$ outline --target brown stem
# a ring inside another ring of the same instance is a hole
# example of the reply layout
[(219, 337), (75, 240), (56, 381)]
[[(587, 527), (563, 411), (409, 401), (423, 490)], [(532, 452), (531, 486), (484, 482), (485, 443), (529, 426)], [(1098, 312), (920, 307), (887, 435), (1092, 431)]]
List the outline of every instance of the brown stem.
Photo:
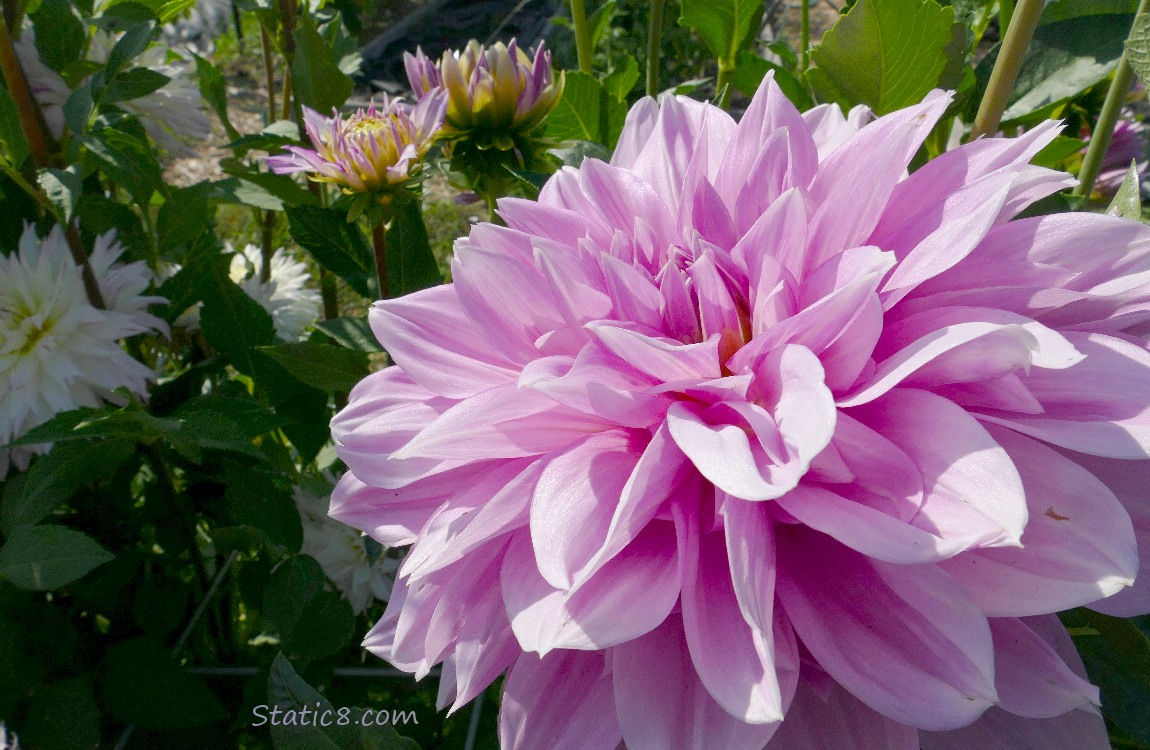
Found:
[(283, 83), (283, 101), (280, 119), (285, 119), (294, 118), (303, 133), (303, 127), (299, 111), (294, 107), (293, 86), (291, 71), (289, 69), (284, 72)]
[(0, 19), (0, 65), (7, 88), (16, 106), (19, 121), (36, 165), (41, 168), (54, 165), (55, 142), (49, 132), (40, 107), (32, 94), (26, 77), (15, 51), (6, 20)]
[(372, 228), (373, 249), (375, 257), (379, 287), (379, 293), (381, 300), (390, 298), (390, 288), (388, 279), (387, 258), (387, 244), (386, 231), (382, 221)]
[(75, 221), (69, 222), (65, 231), (65, 237), (74, 261), (80, 267), (83, 282), (90, 304), (97, 309), (106, 309), (106, 304), (91, 266)]
[(17, 30), (17, 36), (22, 23), (23, 9), (21, 0), (2, 0), (3, 12), (3, 18), (9, 28)]

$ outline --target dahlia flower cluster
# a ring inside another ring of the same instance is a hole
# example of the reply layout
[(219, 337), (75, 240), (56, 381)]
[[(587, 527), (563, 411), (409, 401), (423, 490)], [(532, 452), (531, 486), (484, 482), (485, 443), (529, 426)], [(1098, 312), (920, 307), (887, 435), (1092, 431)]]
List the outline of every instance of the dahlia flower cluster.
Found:
[[(159, 146), (174, 156), (191, 156), (196, 152), (189, 146), (211, 135), (211, 122), (205, 110), (197, 83), (187, 74), (190, 62), (184, 58), (169, 59), (170, 49), (153, 44), (134, 61), (134, 65), (147, 68), (171, 79), (157, 90), (143, 96), (116, 104), (127, 113), (137, 116), (146, 133)], [(73, 90), (59, 74), (43, 62), (36, 47), (33, 27), (27, 23), (14, 46), (34, 96), (41, 107), (47, 126), (55, 138), (61, 137), (65, 127), (64, 106)], [(87, 60), (98, 65), (104, 65), (119, 36), (97, 29), (89, 41)], [(87, 78), (78, 85), (88, 82)]]
[(514, 136), (526, 134), (537, 128), (562, 96), (564, 76), (554, 77), (550, 53), (540, 41), (532, 56), (523, 51), (514, 39), (508, 44), (498, 43), (486, 48), (474, 39), (461, 51), (446, 51), (437, 64), (417, 48), (415, 55), (404, 53), (404, 61), (410, 85), (418, 100), (437, 89), (444, 89), (449, 96), (444, 125), (444, 136), (449, 137), (470, 134), (473, 138), (490, 140), (490, 145), (503, 149), (514, 148)]
[(314, 149), (293, 146), (285, 147), (289, 154), (270, 157), (267, 162), (270, 169), (279, 174), (305, 172), (314, 181), (331, 183), (340, 187), (347, 193), (377, 193), (384, 202), (389, 198), (389, 191), (402, 190), (411, 186), (421, 167), (421, 161), (443, 121), (447, 98), (441, 90), (424, 97), (413, 107), (397, 99), (388, 99), (385, 94), (379, 107), (374, 102), (366, 109), (360, 109), (345, 118), (334, 112), (331, 119), (304, 107), (305, 129)]
[(6, 475), (10, 461), (23, 470), (34, 453), (46, 453), (50, 445), (2, 447), (61, 412), (123, 401), (113, 391), (122, 387), (141, 397), (155, 374), (122, 349), (120, 340), (140, 333), (168, 331), (165, 322), (147, 312), (150, 305), (167, 301), (144, 293), (152, 283), (152, 273), (143, 262), (117, 263), (123, 249), (110, 233), (97, 238), (89, 260), (107, 308), (102, 310), (89, 305), (80, 271), (70, 253), (63, 232), (56, 226), (42, 241), (28, 225), (15, 252), (0, 256), (0, 478)]
[(418, 677), (442, 663), (439, 704), (457, 709), (506, 672), (499, 732), (506, 750), (797, 750), (834, 747), (858, 750), (1101, 750), (1108, 746), (1097, 695), (1054, 612), (1086, 604), (1117, 616), (1150, 612), (1150, 575), (1139, 576), (1138, 542), (1150, 546), (1150, 507), (1142, 486), (1150, 455), (1150, 354), (1137, 333), (1150, 315), (1150, 227), (1090, 213), (1015, 219), (1029, 204), (1070, 184), (1066, 174), (1027, 165), (1059, 130), (1050, 122), (1016, 138), (986, 138), (947, 152), (908, 175), (910, 161), (951, 101), (943, 92), (868, 123), (825, 107), (800, 115), (768, 77), (739, 122), (709, 104), (671, 96), (634, 105), (610, 163), (592, 159), (553, 175), (535, 202), (507, 198), (498, 205), (506, 226), (479, 224), (455, 246), (453, 284), (374, 304), (369, 320), (396, 365), (366, 377), (331, 424), (347, 472), (334, 491), (330, 513), (388, 546), (410, 545), (385, 614), (364, 645)]

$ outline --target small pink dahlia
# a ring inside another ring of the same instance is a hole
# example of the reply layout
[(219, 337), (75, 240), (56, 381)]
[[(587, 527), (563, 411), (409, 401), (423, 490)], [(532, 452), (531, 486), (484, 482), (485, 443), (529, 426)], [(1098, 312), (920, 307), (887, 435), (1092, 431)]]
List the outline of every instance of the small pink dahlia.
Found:
[(1085, 213), (1012, 220), (1028, 204), (1068, 185), (1067, 175), (1026, 164), (1059, 129), (1050, 122), (1017, 139), (987, 138), (946, 153), (908, 176), (907, 165), (950, 101), (943, 93), (869, 123), (823, 108), (801, 115), (768, 78), (739, 123), (715, 107), (683, 98), (645, 99), (633, 108), (611, 163), (589, 159), (550, 178), (536, 202), (507, 198), (499, 206), (507, 227), (480, 224), (454, 248), (453, 284), (375, 304), (371, 325), (397, 365), (364, 379), (332, 426), (348, 471), (333, 496), (331, 514), (391, 546), (411, 545), (387, 611), (364, 645), (398, 667), (422, 675), (442, 662), (439, 704), (458, 708), (506, 672), (499, 737), (506, 750), (680, 750), (951, 749), (1090, 750), (1108, 747), (1097, 696), (1054, 612), (1086, 604), (1117, 615), (1150, 611), (1150, 575), (1138, 578), (1137, 533), (1150, 544), (1150, 507), (1138, 480), (1150, 464), (1150, 352), (1136, 334), (1150, 319), (1150, 227)]

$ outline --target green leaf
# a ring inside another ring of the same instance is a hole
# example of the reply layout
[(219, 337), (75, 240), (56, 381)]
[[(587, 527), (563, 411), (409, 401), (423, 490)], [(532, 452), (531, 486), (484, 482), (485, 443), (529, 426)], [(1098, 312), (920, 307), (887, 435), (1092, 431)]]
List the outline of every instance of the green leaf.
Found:
[[(271, 550), (273, 558), (298, 552), (302, 542), (302, 529), (301, 520), (290, 490), (279, 487), (268, 472), (243, 466), (233, 461), (226, 461), (224, 473), (225, 490), (224, 497), (226, 510), (224, 523), (231, 527), (244, 527), (254, 532), (247, 536)], [(226, 535), (221, 535), (222, 528), (215, 528), (211, 534), (218, 545)], [(253, 545), (243, 544), (239, 549), (246, 551)]]
[(352, 350), (371, 353), (384, 351), (379, 343), (371, 329), (366, 318), (346, 317), (341, 317), (317, 323), (316, 327), (341, 345)]
[(12, 531), (0, 552), (0, 576), (20, 588), (42, 591), (54, 590), (80, 579), (99, 566), (112, 560), (114, 556), (86, 535), (61, 526), (47, 525), (43, 526), (21, 526)]
[(300, 17), (300, 24), (295, 32), (296, 51), (291, 68), (295, 96), (300, 103), (320, 112), (326, 113), (343, 105), (352, 92), (354, 85), (352, 79), (340, 69), (328, 44), (316, 29), (307, 14)]
[[(1132, 16), (1111, 14), (1089, 16), (1043, 25), (1038, 28), (1023, 60), (1017, 80), (1002, 118), (1003, 125), (1041, 120), (1052, 114), (1057, 107), (1104, 80), (1116, 67), (1133, 20)], [(985, 56), (976, 68), (977, 84), (968, 113), (971, 117), (986, 88), (1001, 47), (997, 45)]]
[(155, 417), (144, 410), (138, 402), (134, 402), (123, 408), (108, 406), (99, 409), (83, 408), (60, 413), (45, 423), (30, 430), (12, 444), (19, 445), (42, 443), (60, 443), (78, 440), (89, 440), (103, 438), (118, 438), (149, 442), (180, 430), (181, 426), (177, 421)]
[(948, 63), (947, 48), (953, 37), (954, 13), (952, 8), (943, 8), (933, 0), (860, 0), (824, 35), (822, 43), (811, 54), (819, 72), (810, 74), (809, 80), (821, 98), (832, 98), (845, 108), (862, 102), (880, 115), (917, 103), (932, 89), (936, 87)]
[(774, 71), (774, 80), (786, 97), (802, 112), (815, 106), (805, 86), (795, 75), (785, 68), (768, 61), (749, 51), (741, 51), (732, 81), (735, 88), (748, 96), (753, 96), (769, 71)]
[(388, 276), (391, 295), (396, 297), (441, 284), (443, 280), (430, 245), (422, 214), (420, 201), (415, 200), (405, 200), (397, 203), (392, 220), (386, 231)]
[(80, 136), (79, 140), (95, 158), (100, 167), (115, 182), (129, 192), (135, 202), (140, 205), (147, 205), (156, 190), (167, 192), (162, 177), (162, 170), (151, 148), (132, 136), (117, 130), (105, 128)]
[(260, 351), (274, 359), (295, 378), (312, 387), (329, 392), (348, 392), (368, 374), (368, 356), (365, 352), (323, 344), (302, 342), (261, 347)]
[(158, 729), (180, 729), (200, 726), (229, 718), (229, 713), (201, 680), (185, 671), (162, 645), (147, 637), (122, 642), (110, 648), (106, 660), (103, 688), (103, 702), (109, 713), (120, 722)]
[(38, 9), (30, 16), (35, 32), (36, 47), (42, 61), (53, 70), (59, 71), (78, 60), (86, 41), (86, 31), (83, 23), (72, 3), (65, 0), (42, 0)]
[(50, 515), (57, 506), (69, 499), (90, 482), (104, 478), (116, 470), (135, 451), (135, 441), (117, 438), (93, 442), (70, 442), (57, 445), (46, 455), (39, 457), (24, 476), (24, 481), (16, 485), (10, 480), (5, 489), (0, 511), (0, 526), (9, 535), (18, 527), (37, 523)]
[(21, 166), (30, 154), (29, 147), (20, 124), (17, 108), (6, 88), (0, 86), (0, 154), (8, 163), (17, 168)]
[(206, 232), (212, 233), (216, 207), (213, 194), (215, 189), (214, 183), (203, 182), (172, 191), (159, 209), (156, 225), (159, 236), (159, 246), (169, 250), (186, 247), (191, 245)]
[(269, 401), (279, 416), (286, 420), (281, 429), (299, 453), (299, 459), (304, 463), (310, 463), (330, 438), (328, 400), (328, 393), (305, 384), (289, 374), (287, 370), (269, 357), (257, 357), (254, 361), (256, 371), (255, 378), (261, 392)]
[(1086, 145), (1086, 141), (1079, 139), (1059, 135), (1030, 160), (1033, 165), (1049, 168), (1057, 168), (1067, 159), (1081, 151)]
[(183, 312), (212, 294), (217, 279), (227, 274), (227, 258), (222, 255), (196, 257), (175, 274), (166, 280), (156, 293), (169, 301), (164, 316), (169, 323), (173, 323)]
[(201, 324), (204, 335), (210, 344), (226, 356), (237, 369), (248, 374), (252, 373), (252, 351), (257, 347), (271, 344), (275, 339), (274, 323), (271, 315), (231, 280), (222, 266), (215, 266), (213, 270), (213, 282), (205, 288), (204, 303), (201, 313)]
[(1081, 608), (1073, 613), (1083, 615), (1089, 624), (1099, 635), (1079, 635), (1074, 639), (1091, 680), (1101, 688), (1103, 714), (1138, 741), (1150, 743), (1150, 640), (1129, 620), (1112, 617)]
[(1043, 10), (1040, 21), (1042, 25), (1093, 15), (1126, 14), (1133, 16), (1137, 9), (1140, 0), (1048, 0)]
[(763, 3), (759, 0), (681, 0), (681, 14), (679, 20), (681, 26), (694, 29), (716, 58), (730, 67), (734, 67), (738, 51), (743, 48), (752, 36), (752, 31), (756, 31), (763, 12)]
[(579, 167), (586, 158), (594, 158), (605, 162), (609, 161), (611, 154), (605, 147), (598, 143), (590, 141), (575, 140), (566, 142), (562, 147), (552, 149), (551, 153), (564, 165), (568, 166)]
[[(267, 703), (278, 709), (278, 720), (270, 729), (275, 750), (419, 750), (419, 746), (412, 740), (398, 735), (390, 723), (379, 720), (384, 714), (373, 715), (373, 721), (364, 721), (365, 726), (359, 726), (366, 709), (356, 708), (336, 710), (329, 701), (300, 677), (288, 659), (281, 652), (273, 661), (268, 680)], [(259, 706), (266, 711), (262, 718), (258, 713), (252, 726), (262, 726), (261, 721), (271, 723), (270, 706)], [(312, 721), (318, 712), (319, 716), (332, 719), (327, 727), (322, 720)], [(417, 723), (418, 717), (407, 711), (405, 716)]]
[(45, 168), (40, 170), (38, 174), (38, 183), (54, 206), (58, 208), (62, 215), (65, 223), (70, 222), (82, 191), (82, 174), (78, 165), (72, 165), (65, 169)]
[(1131, 165), (1118, 191), (1107, 209), (1106, 214), (1141, 222), (1141, 195), (1140, 182), (1137, 162), (1132, 160)]
[(1136, 17), (1129, 35), (1125, 42), (1125, 49), (1128, 61), (1131, 67), (1143, 82), (1150, 80), (1150, 14), (1142, 14)]
[[(91, 673), (37, 687), (30, 706), (26, 723), (22, 727), (20, 733), (21, 746), (40, 748), (47, 750), (90, 750), (100, 743), (100, 713), (95, 701)], [(68, 717), (66, 722), (60, 721), (61, 717)]]
[[(278, 201), (278, 207), (272, 207), (272, 210), (284, 210), (284, 206), (316, 205), (317, 200), (313, 194), (302, 186), (291, 176), (253, 170), (237, 158), (227, 158), (220, 161), (221, 168), (228, 174), (265, 192)], [(243, 197), (248, 194), (237, 191), (236, 195), (244, 202)], [(268, 208), (268, 205), (261, 205), (260, 208)]]
[(148, 68), (138, 67), (122, 72), (115, 76), (105, 89), (101, 99), (102, 103), (108, 104), (133, 100), (147, 95), (161, 88), (171, 80), (168, 76)]
[(217, 114), (229, 138), (235, 140), (241, 137), (239, 133), (230, 121), (227, 108), (226, 80), (218, 68), (209, 61), (193, 53), (196, 65), (196, 71), (199, 88), (203, 97)]
[(153, 38), (157, 28), (154, 22), (150, 21), (134, 25), (123, 34), (113, 47), (108, 56), (103, 74), (105, 81), (123, 71), (127, 64), (144, 52)]
[(592, 29), (591, 40), (592, 49), (597, 48), (610, 27), (613, 19), (617, 11), (618, 4), (617, 0), (607, 0), (594, 11), (587, 19), (588, 26)]
[(355, 224), (349, 224), (342, 213), (335, 209), (310, 206), (299, 206), (286, 208), (292, 238), (311, 253), (318, 263), (345, 280), (352, 289), (362, 296), (371, 299), (377, 299), (374, 256), (362, 233)]
[(181, 435), (198, 446), (207, 449), (241, 453), (257, 458), (264, 457), (252, 443), (254, 439), (282, 425), (284, 419), (261, 404), (249, 395), (242, 385), (234, 381), (226, 386), (221, 386), (208, 395), (195, 398), (182, 405), (168, 417), (182, 422)]
[(583, 140), (596, 142), (610, 149), (615, 145), (627, 114), (627, 105), (616, 98), (593, 76), (577, 71), (567, 71), (563, 95), (545, 122), (545, 135), (557, 141)]
[(355, 615), (349, 603), (334, 591), (323, 591), (302, 607), (300, 616), (285, 644), (291, 654), (305, 660), (321, 659), (336, 653), (350, 644), (355, 630)]
[(311, 556), (300, 554), (292, 557), (275, 568), (264, 590), (262, 614), (274, 632), (284, 639), (289, 638), (301, 616), (305, 606), (323, 591), (327, 579), (320, 564)]
[(95, 107), (92, 91), (92, 83), (88, 82), (73, 91), (63, 105), (63, 112), (65, 123), (72, 133), (77, 135), (86, 133)]
[(638, 63), (633, 56), (627, 55), (622, 66), (618, 67), (603, 79), (603, 85), (614, 98), (624, 102), (634, 88), (640, 77), (640, 71)]

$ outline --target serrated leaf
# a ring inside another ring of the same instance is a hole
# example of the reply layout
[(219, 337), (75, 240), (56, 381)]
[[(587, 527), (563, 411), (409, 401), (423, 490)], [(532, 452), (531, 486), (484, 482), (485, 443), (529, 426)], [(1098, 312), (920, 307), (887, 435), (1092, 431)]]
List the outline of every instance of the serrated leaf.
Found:
[(681, 26), (694, 29), (716, 58), (733, 68), (739, 50), (745, 46), (763, 13), (763, 3), (759, 0), (681, 0), (681, 14), (679, 20)]
[(749, 51), (744, 50), (739, 53), (737, 64), (732, 81), (736, 89), (748, 96), (753, 97), (768, 72), (774, 71), (774, 80), (784, 94), (801, 112), (813, 108), (814, 104), (807, 92), (806, 86), (787, 69), (762, 58)]
[(349, 392), (368, 372), (368, 356), (366, 352), (322, 344), (302, 342), (261, 347), (260, 351), (273, 359), (294, 377), (311, 387), (330, 392)]
[(343, 346), (349, 349), (364, 352), (382, 352), (382, 348), (371, 329), (366, 318), (346, 317), (341, 317), (316, 323), (317, 328)]
[(917, 103), (937, 85), (948, 63), (947, 48), (953, 37), (954, 13), (952, 8), (943, 8), (933, 0), (859, 0), (824, 36), (822, 42), (812, 53), (811, 58), (819, 72), (808, 79), (823, 99), (829, 95), (845, 108), (862, 102), (880, 115)]
[(274, 322), (270, 314), (230, 279), (222, 267), (213, 267), (213, 283), (204, 288), (204, 305), (201, 312), (201, 324), (204, 335), (210, 344), (226, 356), (237, 369), (248, 374), (252, 373), (251, 355), (256, 347), (271, 344), (275, 338)]
[(121, 722), (157, 729), (178, 729), (200, 726), (228, 718), (229, 714), (203, 682), (183, 669), (160, 643), (145, 637), (120, 643), (110, 648), (107, 655), (103, 685), (103, 702), (109, 713)]
[[(1106, 14), (1086, 16), (1044, 25), (1038, 28), (1028, 48), (1002, 118), (1003, 126), (1016, 122), (1029, 122), (1044, 119), (1062, 104), (1104, 80), (1115, 68), (1123, 52), (1125, 40), (1134, 18), (1130, 15)], [(984, 93), (1001, 47), (997, 45), (983, 58), (975, 70), (978, 84), (971, 101), (970, 109), (976, 108)]]
[(233, 140), (239, 139), (241, 135), (232, 124), (228, 115), (226, 81), (222, 73), (209, 61), (193, 53), (195, 61), (198, 84), (202, 95), (216, 113), (229, 138)]
[(300, 245), (309, 251), (320, 264), (345, 280), (352, 289), (362, 296), (371, 299), (377, 298), (374, 256), (362, 233), (355, 224), (349, 224), (338, 210), (313, 206), (299, 206), (286, 208), (291, 236)]
[(396, 297), (441, 284), (443, 280), (431, 248), (420, 204), (417, 200), (406, 200), (397, 203), (392, 220), (386, 231), (388, 274), (391, 295)]
[(545, 135), (557, 141), (581, 140), (595, 142), (612, 149), (617, 141), (627, 114), (627, 105), (615, 98), (594, 76), (577, 71), (567, 71), (563, 95), (545, 122)]
[(60, 210), (65, 223), (70, 222), (78, 202), (82, 188), (82, 174), (78, 165), (72, 165), (66, 169), (44, 168), (39, 171), (37, 181), (51, 202)]
[(56, 446), (46, 455), (37, 458), (21, 484), (14, 487), (11, 482), (5, 487), (3, 501), (0, 505), (0, 525), (6, 533), (12, 533), (16, 527), (38, 523), (52, 513), (57, 506), (66, 501), (88, 483), (100, 479), (109, 474), (135, 452), (135, 440), (113, 438), (94, 442), (69, 442)]
[(640, 77), (640, 71), (638, 63), (634, 57), (627, 55), (622, 66), (618, 67), (603, 79), (603, 85), (613, 97), (624, 102), (634, 88)]
[(1150, 80), (1150, 14), (1141, 14), (1135, 18), (1131, 31), (1125, 42), (1125, 48), (1127, 60), (1134, 71), (1143, 82)]
[(134, 137), (118, 130), (104, 128), (79, 137), (80, 141), (89, 151), (109, 177), (126, 190), (137, 204), (147, 205), (156, 190), (167, 191), (162, 179), (162, 170), (151, 149)]
[(1106, 211), (1108, 215), (1129, 219), (1136, 221), (1141, 221), (1141, 196), (1140, 179), (1137, 162), (1133, 161), (1120, 187)]
[(0, 577), (21, 588), (39, 591), (55, 590), (79, 579), (115, 557), (85, 534), (60, 526), (46, 525), (42, 526), (22, 526), (13, 530), (0, 551)]
[(117, 41), (108, 55), (103, 73), (105, 81), (123, 71), (127, 64), (144, 52), (150, 43), (156, 31), (157, 26), (154, 22), (148, 21), (131, 26)]
[(294, 94), (300, 103), (320, 112), (326, 113), (343, 105), (352, 92), (354, 85), (352, 79), (340, 69), (331, 49), (308, 16), (304, 15), (295, 33), (296, 49), (291, 69)]

